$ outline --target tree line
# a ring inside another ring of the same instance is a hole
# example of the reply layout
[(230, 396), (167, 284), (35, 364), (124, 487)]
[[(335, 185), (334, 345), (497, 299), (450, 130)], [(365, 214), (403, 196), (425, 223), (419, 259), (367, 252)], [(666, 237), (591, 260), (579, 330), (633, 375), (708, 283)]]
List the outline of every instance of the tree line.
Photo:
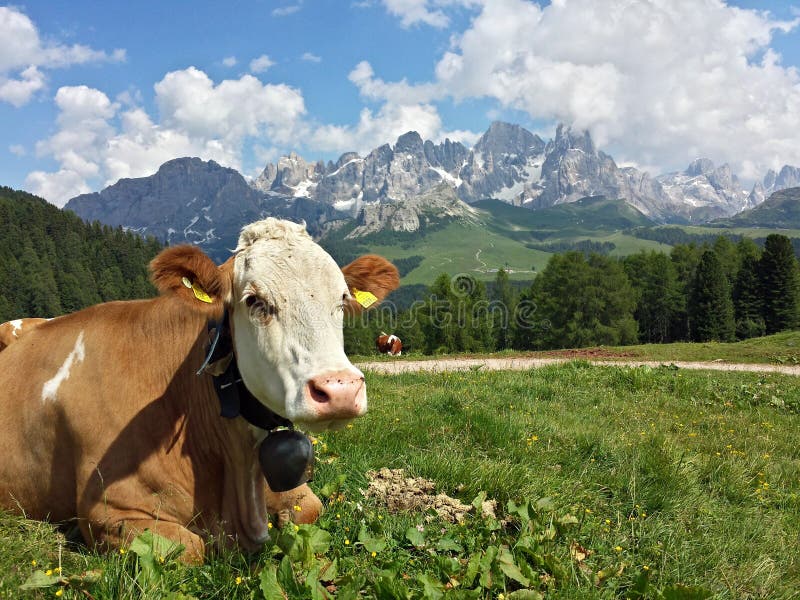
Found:
[(400, 335), (406, 348), (426, 353), (455, 352), (482, 352), (509, 349), (529, 350), (684, 341), (731, 341), (780, 332), (800, 326), (800, 271), (791, 239), (774, 233), (765, 239), (763, 249), (747, 237), (734, 242), (723, 235), (706, 244), (676, 244), (669, 254), (647, 250), (622, 258), (573, 251), (553, 256), (531, 285), (519, 291), (502, 269), (489, 286), (468, 274), (454, 276), (440, 275), (428, 290), (426, 298), (401, 311), (392, 310), (391, 304), (351, 320), (346, 329), (345, 340), (347, 352), (362, 354), (374, 352), (374, 338), (382, 330)]
[(147, 238), (97, 223), (88, 224), (72, 213), (62, 211), (41, 198), (5, 187), (0, 187), (0, 322), (21, 317), (53, 317), (104, 301), (151, 297), (156, 293), (148, 278), (147, 264), (164, 246), (154, 238)]

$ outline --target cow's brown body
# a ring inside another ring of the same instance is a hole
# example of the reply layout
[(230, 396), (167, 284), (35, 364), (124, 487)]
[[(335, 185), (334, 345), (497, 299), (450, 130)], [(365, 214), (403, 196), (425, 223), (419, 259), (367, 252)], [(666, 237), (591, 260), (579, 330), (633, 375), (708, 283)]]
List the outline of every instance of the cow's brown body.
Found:
[[(258, 446), (266, 433), (240, 418), (222, 419), (211, 374), (197, 375), (209, 343), (208, 321), (245, 305), (234, 288), (234, 261), (218, 267), (195, 247), (169, 248), (153, 261), (154, 280), (162, 295), (152, 300), (104, 303), (39, 325), (0, 354), (0, 506), (36, 519), (76, 520), (86, 540), (107, 548), (123, 546), (138, 533), (148, 528), (186, 546), (185, 560), (202, 560), (206, 541), (236, 543), (251, 551), (267, 539), (268, 512), (286, 514), (288, 508), (297, 521), (313, 522), (322, 506), (307, 484), (279, 495), (268, 490), (258, 458)], [(366, 409), (363, 380), (341, 381), (350, 371), (327, 378), (311, 372), (301, 393), (325, 422), (335, 426), (339, 410), (346, 420)], [(381, 299), (398, 284), (397, 270), (380, 257), (362, 257), (337, 274), (342, 286), (372, 291)], [(281, 326), (264, 317), (263, 310), (252, 315), (255, 328)], [(268, 220), (255, 225), (271, 231), (290, 227)], [(190, 279), (207, 294), (203, 301), (184, 284)], [(255, 244), (282, 244), (283, 240), (266, 236)], [(290, 249), (314, 242), (295, 233), (298, 241)], [(341, 287), (331, 291), (341, 304)]]
[(0, 351), (4, 350), (9, 345), (19, 340), (34, 328), (48, 321), (48, 319), (40, 318), (24, 318), (0, 324)]
[(390, 335), (383, 333), (376, 338), (376, 348), (380, 353), (395, 356), (402, 354), (402, 341), (395, 335)]
[[(269, 493), (258, 465), (255, 434), (243, 419), (222, 419), (210, 375), (196, 376), (207, 343), (206, 318), (187, 309), (175, 298), (164, 297), (148, 301), (118, 302), (95, 306), (41, 326), (0, 354), (0, 386), (14, 402), (0, 402), (0, 419), (6, 430), (0, 438), (0, 503), (4, 509), (23, 509), (28, 517), (61, 521), (76, 518), (85, 538), (113, 547), (124, 543), (135, 533), (149, 527), (187, 545), (191, 556), (202, 557), (206, 533), (237, 540), (246, 549), (258, 547), (266, 535), (267, 506), (275, 512), (301, 502), (307, 519), (313, 521), (320, 505), (307, 486), (281, 496)], [(43, 384), (59, 372), (83, 332), (84, 360), (74, 360), (55, 400), (42, 400)]]

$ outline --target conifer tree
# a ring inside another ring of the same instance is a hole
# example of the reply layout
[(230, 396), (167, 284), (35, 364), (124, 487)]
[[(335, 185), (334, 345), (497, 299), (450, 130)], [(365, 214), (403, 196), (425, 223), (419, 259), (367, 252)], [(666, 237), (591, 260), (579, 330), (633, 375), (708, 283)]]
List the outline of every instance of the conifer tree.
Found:
[(723, 267), (713, 250), (706, 250), (702, 255), (699, 263), (696, 269), (689, 296), (688, 313), (690, 331), (693, 341), (733, 341), (735, 329), (734, 312), (729, 283)]
[(500, 269), (497, 273), (494, 283), (489, 307), (490, 311), (491, 323), (495, 349), (506, 349), (511, 347), (511, 336), (512, 320), (516, 302), (514, 290), (511, 285), (508, 273), (504, 269)]
[(759, 262), (763, 303), (763, 315), (767, 335), (796, 327), (798, 323), (798, 268), (791, 241), (788, 237), (777, 234), (771, 234), (766, 239), (763, 253)]
[(763, 316), (763, 303), (759, 272), (759, 266), (760, 250), (753, 241), (744, 237), (737, 245), (737, 250), (740, 256), (740, 265), (733, 288), (733, 297), (736, 325), (736, 338), (743, 339), (765, 335), (765, 326)]

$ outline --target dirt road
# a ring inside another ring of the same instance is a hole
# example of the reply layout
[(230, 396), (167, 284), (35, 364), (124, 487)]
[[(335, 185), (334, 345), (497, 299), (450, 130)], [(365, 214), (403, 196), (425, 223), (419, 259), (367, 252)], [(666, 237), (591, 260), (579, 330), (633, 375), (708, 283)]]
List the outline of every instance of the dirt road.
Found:
[[(508, 358), (479, 358), (437, 359), (414, 361), (399, 360), (390, 362), (364, 362), (356, 364), (359, 368), (382, 373), (394, 373), (424, 371), (440, 372), (445, 371), (463, 371), (480, 369), (495, 370), (523, 370), (568, 362), (569, 359), (554, 358), (510, 357)], [(729, 363), (720, 361), (706, 362), (688, 362), (678, 361), (667, 363), (663, 361), (631, 360), (588, 360), (592, 364), (602, 366), (645, 366), (656, 367), (666, 364), (670, 364), (682, 369), (730, 371), (769, 372), (800, 376), (800, 366), (792, 366), (750, 363)]]

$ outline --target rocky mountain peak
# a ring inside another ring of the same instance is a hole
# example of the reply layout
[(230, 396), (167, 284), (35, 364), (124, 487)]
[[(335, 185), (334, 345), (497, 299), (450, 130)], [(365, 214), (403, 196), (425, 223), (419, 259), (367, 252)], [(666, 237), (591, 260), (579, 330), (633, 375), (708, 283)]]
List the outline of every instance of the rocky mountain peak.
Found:
[(545, 144), (543, 140), (520, 126), (499, 121), (495, 121), (476, 143), (473, 151), (487, 155), (515, 154), (522, 156), (541, 154), (544, 150)]
[(409, 131), (398, 138), (394, 148), (394, 152), (400, 153), (423, 154), (423, 140), (417, 131)]
[(580, 150), (590, 155), (595, 155), (597, 151), (594, 143), (589, 132), (586, 130), (575, 134), (570, 126), (561, 123), (557, 126), (555, 138), (548, 146), (553, 145), (547, 152), (553, 152), (564, 153), (569, 150)]
[(714, 162), (707, 158), (697, 158), (690, 163), (684, 172), (685, 176), (694, 177), (705, 175), (713, 172), (716, 168)]

